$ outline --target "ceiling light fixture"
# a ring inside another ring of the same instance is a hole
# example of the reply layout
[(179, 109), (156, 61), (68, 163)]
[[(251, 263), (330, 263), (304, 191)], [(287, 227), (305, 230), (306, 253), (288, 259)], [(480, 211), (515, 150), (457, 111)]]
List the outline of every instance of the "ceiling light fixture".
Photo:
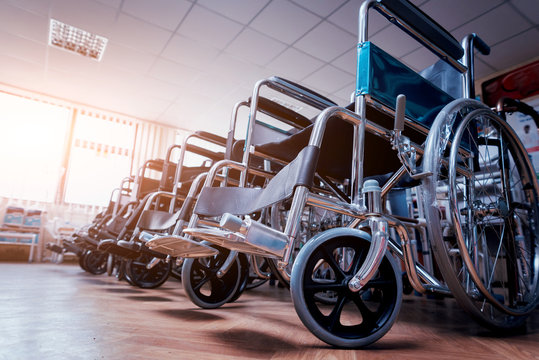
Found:
[(52, 18), (50, 19), (49, 38), (49, 45), (58, 47), (96, 60), (101, 61), (108, 39), (104, 37), (100, 36), (61, 22)]

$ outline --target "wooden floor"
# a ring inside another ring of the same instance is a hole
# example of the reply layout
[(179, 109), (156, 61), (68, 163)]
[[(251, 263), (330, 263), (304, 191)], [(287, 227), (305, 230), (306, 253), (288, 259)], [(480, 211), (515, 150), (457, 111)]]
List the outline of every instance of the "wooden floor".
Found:
[(238, 301), (214, 310), (202, 310), (193, 305), (185, 296), (180, 283), (176, 280), (170, 280), (159, 289), (145, 290), (133, 287), (105, 275), (95, 276), (84, 272), (76, 265), (0, 263), (0, 359), (239, 359), (479, 359), (539, 359), (539, 310), (528, 321), (526, 332), (503, 338), (493, 336), (474, 323), (457, 307), (452, 299), (428, 300), (424, 297), (406, 296), (398, 320), (388, 334), (376, 343), (363, 350), (343, 350), (331, 348), (313, 336), (301, 323), (294, 310), (287, 290), (266, 285), (243, 294)]

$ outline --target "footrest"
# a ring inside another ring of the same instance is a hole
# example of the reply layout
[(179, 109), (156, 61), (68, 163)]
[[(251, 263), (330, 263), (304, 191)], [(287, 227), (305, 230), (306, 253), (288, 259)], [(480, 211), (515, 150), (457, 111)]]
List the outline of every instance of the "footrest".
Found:
[(84, 248), (76, 244), (72, 241), (64, 241), (63, 244), (63, 246), (66, 252), (70, 252), (76, 254), (74, 255), (80, 256), (84, 252)]
[(107, 239), (99, 241), (98, 250), (106, 252), (126, 258), (131, 259), (135, 259), (140, 256), (140, 252), (132, 250), (132, 249), (120, 246), (117, 244), (116, 240), (112, 239)]
[(56, 253), (61, 254), (63, 253), (64, 249), (56, 244), (52, 243), (47, 243), (45, 247), (49, 250)]
[(209, 228), (187, 228), (183, 232), (197, 238), (202, 239), (231, 250), (235, 250), (243, 253), (257, 255), (265, 257), (278, 258), (282, 257), (284, 250), (284, 246), (287, 244), (279, 244), (278, 248), (273, 249), (262, 244), (254, 244), (248, 240), (245, 236), (239, 233), (217, 228), (213, 229)]
[(146, 242), (146, 244), (151, 250), (163, 253), (175, 257), (193, 258), (213, 256), (219, 253), (219, 251), (209, 246), (187, 238), (175, 235), (168, 236), (157, 236)]

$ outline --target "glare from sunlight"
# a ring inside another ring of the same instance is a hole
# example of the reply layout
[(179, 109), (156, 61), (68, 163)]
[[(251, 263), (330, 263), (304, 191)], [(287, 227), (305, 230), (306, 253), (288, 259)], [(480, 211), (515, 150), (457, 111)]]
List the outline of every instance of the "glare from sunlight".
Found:
[(0, 196), (20, 199), (50, 202), (54, 201), (59, 180), (62, 174), (61, 166), (66, 137), (69, 126), (71, 113), (70, 109), (0, 92), (0, 161), (3, 169), (0, 178)]

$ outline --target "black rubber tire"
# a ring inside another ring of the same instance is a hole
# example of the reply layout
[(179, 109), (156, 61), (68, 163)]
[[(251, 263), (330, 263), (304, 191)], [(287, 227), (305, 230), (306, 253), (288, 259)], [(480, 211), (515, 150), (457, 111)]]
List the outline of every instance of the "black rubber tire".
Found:
[[(450, 137), (452, 141), (445, 149), (425, 153), (424, 170), (433, 173), (433, 177), (424, 179), (425, 192), (432, 195), (425, 197), (425, 204), (429, 234), (439, 269), (459, 305), (479, 323), (492, 330), (506, 332), (522, 326), (527, 316), (538, 305), (538, 273), (532, 269), (539, 260), (538, 250), (539, 244), (539, 191), (536, 177), (525, 150), (509, 125), (481, 103), (470, 100), (460, 100), (448, 105), (433, 125), (445, 129), (452, 129)], [(430, 204), (442, 206), (451, 210), (445, 220), (441, 219), (439, 208)], [(461, 127), (442, 123), (443, 119), (454, 119)], [(435, 191), (443, 187), (448, 189), (446, 199)], [(465, 148), (472, 152), (473, 156), (468, 156), (460, 150)], [(434, 142), (441, 143), (432, 132)], [(456, 172), (457, 166), (465, 171)], [(440, 156), (448, 161), (442, 163)]]
[(128, 277), (130, 283), (140, 288), (149, 289), (157, 288), (166, 282), (170, 275), (172, 266), (171, 262), (166, 262), (162, 259), (154, 266), (150, 270), (145, 267), (153, 258), (150, 254), (142, 253), (137, 259), (131, 260), (127, 260), (125, 266), (127, 279)]
[[(362, 231), (344, 228), (335, 228), (316, 235), (301, 250), (294, 264), (291, 280), (291, 293), (295, 309), (303, 324), (316, 336), (323, 341), (333, 346), (345, 348), (357, 348), (366, 346), (376, 341), (389, 331), (396, 319), (402, 302), (402, 278), (400, 269), (391, 254), (386, 253), (374, 277), (358, 292), (351, 291), (348, 287), (349, 281), (361, 266), (370, 246), (370, 236)], [(330, 269), (332, 276), (321, 278), (313, 276), (322, 267)], [(320, 301), (321, 294), (334, 293), (335, 301)], [(334, 258), (339, 254), (338, 249), (347, 255), (345, 260)]]
[(237, 295), (237, 291), (243, 280), (239, 258), (236, 259), (228, 272), (221, 278), (217, 277), (217, 272), (221, 267), (230, 253), (230, 250), (206, 242), (204, 243), (219, 250), (218, 254), (210, 257), (200, 258), (191, 258), (185, 259), (182, 268), (182, 282), (184, 290), (189, 299), (196, 305), (202, 308), (211, 309), (220, 307), (230, 301), (233, 297)]
[(85, 254), (83, 259), (84, 265), (85, 270), (92, 274), (96, 275), (100, 275), (105, 273), (107, 268), (107, 253), (97, 250), (88, 250)]

